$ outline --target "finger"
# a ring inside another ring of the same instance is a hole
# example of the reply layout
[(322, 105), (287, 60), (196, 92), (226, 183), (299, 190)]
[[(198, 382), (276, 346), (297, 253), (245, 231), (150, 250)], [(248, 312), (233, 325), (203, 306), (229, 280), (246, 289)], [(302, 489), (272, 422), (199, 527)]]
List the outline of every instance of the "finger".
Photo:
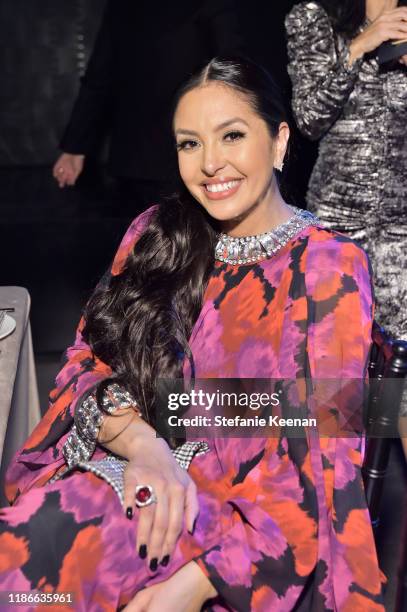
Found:
[(169, 501), (168, 524), (168, 528), (165, 540), (163, 546), (161, 561), (165, 560), (163, 565), (167, 565), (169, 560), (168, 557), (172, 554), (178, 539), (182, 531), (183, 527), (184, 512), (186, 496), (186, 491), (183, 485), (180, 482), (172, 487)]
[(63, 176), (59, 176), (57, 180), (60, 188), (64, 188), (66, 184), (66, 178)]
[(129, 478), (129, 473), (125, 471), (124, 476), (124, 483), (123, 506), (124, 512), (129, 519), (132, 519), (135, 509), (135, 492), (137, 484), (137, 480), (132, 474)]
[(381, 36), (381, 40), (385, 41), (390, 40), (402, 40), (407, 37), (407, 23), (402, 25), (398, 25), (394, 27), (390, 27), (383, 32)]
[(65, 169), (60, 165), (55, 165), (53, 171), (53, 176), (58, 180), (62, 177), (64, 176)]
[(394, 26), (403, 25), (403, 24), (407, 23), (407, 18), (406, 20), (405, 16), (397, 15), (393, 14), (395, 15), (389, 15), (383, 23), (383, 25), (388, 26)]
[(407, 19), (407, 7), (396, 7), (398, 8), (394, 9), (394, 12), (400, 15), (404, 18)]
[(64, 170), (64, 174), (63, 174), (66, 184), (72, 186), (75, 182), (75, 175), (73, 170), (71, 166), (69, 166)]
[(136, 509), (138, 516), (138, 525), (136, 539), (136, 548), (139, 555), (142, 559), (146, 559), (149, 553), (150, 538), (153, 526), (156, 509), (156, 504), (152, 504), (143, 508)]
[(403, 40), (407, 38), (407, 23), (405, 23), (401, 28), (401, 26), (396, 29), (394, 29), (389, 37), (390, 39), (395, 40)]
[(199, 502), (197, 493), (197, 489), (195, 483), (191, 481), (187, 489), (185, 503), (185, 517), (186, 527), (191, 534), (193, 531), (195, 522), (197, 517), (199, 513)]
[(395, 19), (393, 18), (402, 19), (407, 19), (407, 7), (398, 7), (394, 9), (383, 13), (383, 18), (388, 19)]
[(162, 559), (163, 546), (167, 535), (168, 527), (169, 500), (167, 491), (163, 486), (158, 488), (155, 488), (158, 500), (156, 504), (154, 504), (156, 507), (153, 524), (148, 544), (148, 562), (151, 571), (156, 571), (158, 563)]

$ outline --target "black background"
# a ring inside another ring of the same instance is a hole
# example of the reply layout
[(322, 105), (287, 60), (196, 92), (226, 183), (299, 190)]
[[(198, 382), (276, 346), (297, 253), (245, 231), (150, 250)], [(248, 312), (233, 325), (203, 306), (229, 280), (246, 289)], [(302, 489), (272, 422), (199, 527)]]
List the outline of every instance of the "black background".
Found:
[[(1, 267), (0, 284), (5, 285), (24, 285), (32, 295), (32, 322), (36, 352), (61, 351), (72, 340), (72, 332), (85, 299), (109, 263), (131, 217), (131, 211), (122, 211), (114, 183), (103, 169), (103, 148), (98, 159), (89, 160), (85, 172), (74, 189), (59, 190), (51, 175), (51, 167), (59, 153), (58, 144), (69, 117), (104, 8), (104, 0), (3, 0), (0, 4), (0, 63), (1, 85), (0, 112), (0, 177)], [(283, 20), (293, 1), (269, 2), (238, 0), (237, 7), (243, 36), (251, 56), (269, 68), (289, 96), (289, 81), (286, 71), (286, 55)], [(305, 189), (315, 154), (315, 145), (304, 141), (295, 132), (291, 155), (291, 168), (286, 179), (286, 187), (293, 203), (304, 206)]]

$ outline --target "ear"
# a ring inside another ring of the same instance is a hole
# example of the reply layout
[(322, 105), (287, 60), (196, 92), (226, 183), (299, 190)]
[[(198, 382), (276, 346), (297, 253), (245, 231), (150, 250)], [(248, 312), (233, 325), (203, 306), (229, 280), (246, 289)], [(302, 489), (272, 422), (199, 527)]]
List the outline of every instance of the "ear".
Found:
[(278, 133), (275, 139), (274, 167), (280, 171), (283, 169), (285, 155), (287, 150), (288, 143), (290, 135), (290, 130), (288, 124), (285, 122), (281, 122), (278, 129)]

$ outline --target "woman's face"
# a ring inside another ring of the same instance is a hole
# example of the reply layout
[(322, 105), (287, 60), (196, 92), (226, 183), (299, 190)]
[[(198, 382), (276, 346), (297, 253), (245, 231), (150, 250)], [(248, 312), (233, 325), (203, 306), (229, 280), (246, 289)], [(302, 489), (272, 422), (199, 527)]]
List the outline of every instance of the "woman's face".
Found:
[(188, 190), (213, 218), (221, 222), (237, 220), (244, 218), (256, 209), (269, 207), (272, 201), (275, 182), (273, 167), (280, 164), (284, 157), (289, 133), (287, 124), (281, 123), (278, 137), (272, 139), (267, 125), (263, 119), (258, 116), (245, 96), (230, 87), (218, 83), (210, 82), (185, 94), (179, 102), (174, 118), (174, 130), (177, 146), (180, 175)]

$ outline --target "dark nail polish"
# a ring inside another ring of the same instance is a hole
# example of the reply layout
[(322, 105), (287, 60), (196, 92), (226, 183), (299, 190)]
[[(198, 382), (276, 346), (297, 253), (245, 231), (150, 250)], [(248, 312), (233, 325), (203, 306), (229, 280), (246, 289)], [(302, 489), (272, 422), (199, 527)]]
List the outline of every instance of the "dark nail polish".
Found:
[(163, 566), (167, 566), (169, 562), (170, 558), (170, 555), (166, 554), (168, 555), (165, 555), (161, 561), (161, 565)]
[(141, 559), (145, 559), (147, 556), (147, 546), (143, 544), (139, 548), (139, 555)]
[(130, 507), (129, 506), (126, 510), (126, 514), (127, 518), (131, 520), (133, 517), (133, 509)]
[(154, 572), (157, 571), (158, 564), (158, 560), (157, 558), (153, 558), (150, 563), (150, 570)]
[(194, 533), (197, 521), (197, 517), (194, 521), (192, 528), (189, 532), (192, 536), (193, 534)]

